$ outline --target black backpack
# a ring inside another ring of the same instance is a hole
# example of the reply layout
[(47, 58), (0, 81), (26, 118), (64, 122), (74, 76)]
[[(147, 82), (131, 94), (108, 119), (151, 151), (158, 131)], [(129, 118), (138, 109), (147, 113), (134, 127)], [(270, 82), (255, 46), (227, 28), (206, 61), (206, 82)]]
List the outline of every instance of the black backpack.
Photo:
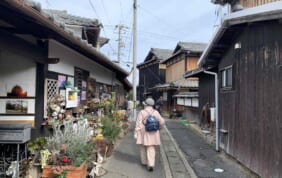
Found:
[[(146, 119), (143, 120), (143, 123), (145, 125), (145, 129), (147, 132), (151, 132), (156, 131), (160, 129), (160, 125), (158, 119), (153, 115), (151, 114), (155, 111), (154, 109), (152, 113), (150, 113), (146, 110), (144, 110), (148, 113), (148, 117), (147, 115)], [(145, 121), (147, 122), (144, 123), (144, 121)]]

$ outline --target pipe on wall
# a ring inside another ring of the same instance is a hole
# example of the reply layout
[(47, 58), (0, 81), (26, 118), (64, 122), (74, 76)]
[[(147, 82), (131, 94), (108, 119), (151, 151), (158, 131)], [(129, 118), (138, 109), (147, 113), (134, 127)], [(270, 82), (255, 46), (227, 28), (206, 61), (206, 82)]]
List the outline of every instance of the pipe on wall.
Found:
[(207, 74), (212, 75), (215, 77), (215, 110), (216, 126), (216, 151), (219, 151), (219, 124), (218, 109), (219, 105), (218, 104), (218, 77), (217, 73), (209, 71), (204, 70), (203, 72)]

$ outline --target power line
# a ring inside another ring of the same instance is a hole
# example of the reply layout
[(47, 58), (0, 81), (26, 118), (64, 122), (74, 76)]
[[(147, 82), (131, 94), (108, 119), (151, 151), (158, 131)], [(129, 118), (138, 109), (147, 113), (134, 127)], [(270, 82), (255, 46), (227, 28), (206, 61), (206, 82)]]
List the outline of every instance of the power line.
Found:
[(104, 2), (103, 0), (100, 0), (103, 8), (105, 12), (107, 18), (110, 24), (111, 24), (110, 17), (109, 19), (108, 13), (105, 7)]
[(159, 21), (163, 22), (161, 23), (163, 24), (167, 27), (165, 28), (172, 29), (169, 31), (174, 31), (172, 32), (178, 31), (182, 33), (183, 34), (188, 33), (183, 31), (182, 32), (182, 27), (181, 30), (174, 30), (171, 28), (175, 26), (172, 24), (167, 23), (167, 21), (162, 18), (161, 18), (150, 11), (140, 6), (141, 11), (142, 10), (152, 17), (153, 17)]
[(155, 36), (159, 36), (159, 38), (164, 38), (171, 39), (175, 40), (179, 38), (171, 36), (170, 36), (158, 33), (149, 32), (145, 31), (137, 31), (145, 34), (148, 34), (154, 36), (152, 37), (158, 38)]
[(89, 0), (90, 6), (91, 6), (93, 10), (96, 15), (96, 16), (99, 20), (99, 17), (97, 12), (91, 0)]
[[(91, 0), (89, 0), (90, 5), (92, 8), (92, 9), (96, 15), (99, 20), (99, 18), (98, 14)], [(111, 44), (112, 43), (108, 43), (110, 47), (110, 49), (111, 49), (114, 54), (115, 52), (115, 51)], [(105, 37), (106, 39), (107, 37), (106, 31), (105, 31), (103, 26), (102, 25), (102, 29), (104, 33)]]

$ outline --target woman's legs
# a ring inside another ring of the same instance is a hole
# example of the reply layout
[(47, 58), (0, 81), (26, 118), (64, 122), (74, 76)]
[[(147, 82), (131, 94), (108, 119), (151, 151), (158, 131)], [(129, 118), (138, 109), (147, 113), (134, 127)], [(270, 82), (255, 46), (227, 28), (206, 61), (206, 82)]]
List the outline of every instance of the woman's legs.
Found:
[(148, 167), (154, 167), (155, 165), (155, 146), (147, 146), (147, 163)]
[(156, 153), (155, 150), (155, 146), (148, 146), (140, 145), (140, 152), (141, 164), (143, 165), (147, 165), (149, 171), (153, 171), (153, 169), (155, 165), (155, 157)]
[(140, 145), (140, 152), (141, 164), (146, 165), (147, 165), (147, 155), (146, 146), (142, 145)]

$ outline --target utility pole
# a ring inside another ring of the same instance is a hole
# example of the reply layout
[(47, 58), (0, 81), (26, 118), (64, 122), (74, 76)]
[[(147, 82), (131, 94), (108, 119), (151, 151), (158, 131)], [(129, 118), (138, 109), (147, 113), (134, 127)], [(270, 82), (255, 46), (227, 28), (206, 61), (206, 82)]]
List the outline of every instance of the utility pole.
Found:
[(136, 51), (137, 46), (136, 48), (136, 46), (137, 42), (136, 44), (137, 38), (136, 30), (137, 18), (137, 0), (134, 0), (133, 7), (133, 104), (134, 102), (133, 111), (133, 119), (131, 120), (135, 120), (136, 118), (136, 55), (137, 57)]
[(118, 46), (117, 59), (117, 63), (120, 64), (121, 60), (121, 48), (125, 47), (123, 42), (122, 39), (122, 35), (125, 30), (126, 28), (127, 30), (127, 27), (123, 25), (116, 25), (115, 28), (116, 29), (118, 30), (118, 39), (116, 41), (118, 42)]

